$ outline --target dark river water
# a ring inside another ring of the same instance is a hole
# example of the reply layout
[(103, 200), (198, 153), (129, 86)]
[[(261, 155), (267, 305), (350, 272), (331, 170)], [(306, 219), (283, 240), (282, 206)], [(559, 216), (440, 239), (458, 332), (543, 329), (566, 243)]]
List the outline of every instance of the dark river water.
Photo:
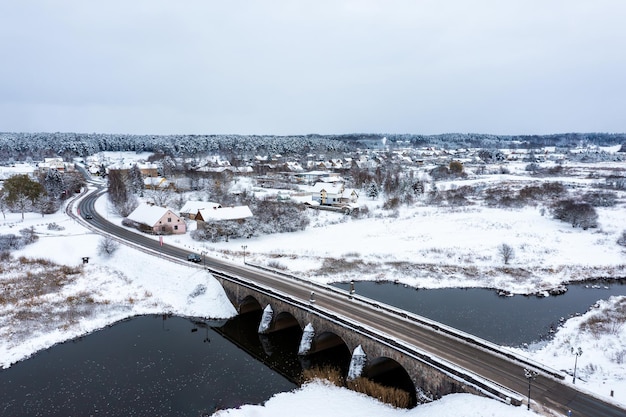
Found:
[(227, 340), (211, 327), (222, 325), (217, 322), (201, 323), (179, 317), (143, 316), (127, 320), (79, 339), (55, 346), (9, 368), (0, 372), (0, 416), (13, 417), (30, 416), (192, 416), (209, 415), (221, 408), (230, 408), (246, 403), (262, 403), (276, 393), (293, 389), (295, 384)]
[[(228, 321), (205, 321), (163, 316), (143, 316), (124, 321), (76, 340), (57, 345), (5, 370), (0, 370), (0, 416), (208, 416), (218, 409), (235, 407), (242, 404), (262, 403), (276, 393), (294, 389), (303, 367), (309, 367), (311, 363), (302, 364), (296, 354), (300, 334), (280, 333), (261, 337), (257, 333), (259, 315), (251, 316), (247, 314)], [(417, 290), (392, 283), (357, 282), (355, 287), (358, 294), (425, 316), (499, 344), (515, 346), (540, 340), (558, 325), (560, 319), (584, 312), (599, 299), (626, 294), (626, 285), (618, 283), (598, 283), (597, 288), (582, 284), (570, 285), (567, 293), (561, 296), (542, 298), (531, 296), (500, 297), (494, 291), (482, 289)], [(331, 358), (315, 358), (323, 364), (339, 354), (332, 353)], [(348, 290), (349, 284), (336, 284)]]
[[(568, 290), (564, 295), (545, 297), (515, 295), (511, 297), (500, 296), (493, 290), (476, 288), (468, 289), (437, 289), (429, 290), (408, 288), (401, 284), (368, 282), (355, 282), (355, 289), (357, 294), (418, 314), (501, 345), (516, 346), (533, 343), (549, 337), (551, 331), (557, 328), (561, 319), (584, 313), (600, 299), (607, 299), (613, 295), (626, 295), (626, 284), (620, 281), (598, 282), (568, 285)], [(349, 290), (349, 283), (333, 284), (345, 290)]]

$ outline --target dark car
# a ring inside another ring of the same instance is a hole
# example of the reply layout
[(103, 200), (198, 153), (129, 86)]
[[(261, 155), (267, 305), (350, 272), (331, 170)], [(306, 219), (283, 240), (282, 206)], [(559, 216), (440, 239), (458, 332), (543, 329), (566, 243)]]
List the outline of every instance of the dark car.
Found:
[(198, 263), (200, 263), (202, 260), (199, 254), (192, 253), (187, 256), (187, 260), (191, 262)]
[(93, 219), (93, 218), (92, 214), (88, 213), (84, 215), (84, 218), (87, 219)]

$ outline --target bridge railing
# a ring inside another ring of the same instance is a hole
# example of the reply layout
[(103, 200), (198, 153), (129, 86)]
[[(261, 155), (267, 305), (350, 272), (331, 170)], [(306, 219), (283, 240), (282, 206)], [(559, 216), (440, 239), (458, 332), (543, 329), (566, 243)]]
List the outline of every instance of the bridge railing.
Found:
[(246, 263), (247, 265), (292, 279), (335, 294), (350, 297), (360, 302), (390, 313), (399, 317), (430, 328), (467, 343), (500, 355), (509, 360), (527, 367), (532, 367), (548, 375), (561, 380), (565, 380), (565, 375), (561, 372), (531, 359), (507, 350), (504, 350), (503, 347), (474, 335), (467, 333), (455, 328), (435, 321), (414, 313), (409, 312), (381, 302), (356, 294), (349, 294), (349, 292), (332, 286), (306, 280), (291, 274), (256, 264)]
[[(434, 356), (416, 347), (387, 336), (362, 324), (334, 314), (320, 308), (313, 304), (292, 298), (288, 295), (260, 285), (246, 279), (221, 271), (211, 268), (206, 269), (216, 278), (229, 281), (298, 307), (352, 330), (388, 346), (433, 368), (459, 382), (472, 387), (488, 396), (519, 406), (523, 400), (522, 396), (501, 385), (464, 370), (440, 358)], [(338, 293), (346, 293), (339, 289)]]

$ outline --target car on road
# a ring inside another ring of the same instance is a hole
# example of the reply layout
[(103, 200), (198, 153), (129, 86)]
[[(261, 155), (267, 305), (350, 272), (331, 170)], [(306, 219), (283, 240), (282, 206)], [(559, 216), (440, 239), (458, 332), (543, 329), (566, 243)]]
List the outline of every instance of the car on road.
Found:
[(84, 215), (84, 218), (89, 220), (92, 219), (93, 219), (93, 215), (89, 213), (88, 213)]
[(191, 262), (198, 263), (199, 263), (202, 261), (201, 256), (195, 253), (191, 253), (187, 256), (187, 260)]

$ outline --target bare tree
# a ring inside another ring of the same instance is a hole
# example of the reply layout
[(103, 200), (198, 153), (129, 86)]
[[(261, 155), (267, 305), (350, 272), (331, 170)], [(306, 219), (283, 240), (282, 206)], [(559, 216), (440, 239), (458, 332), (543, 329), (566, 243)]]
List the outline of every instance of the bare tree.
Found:
[(165, 207), (169, 204), (172, 199), (173, 201), (174, 194), (172, 190), (167, 189), (155, 188), (157, 189), (150, 190), (146, 192), (146, 197), (152, 200), (156, 206)]
[(109, 236), (104, 236), (101, 240), (98, 246), (98, 251), (101, 255), (110, 256), (119, 248), (119, 243)]
[(498, 248), (498, 252), (502, 259), (506, 266), (509, 262), (514, 256), (514, 248), (509, 245), (505, 243), (502, 243)]

